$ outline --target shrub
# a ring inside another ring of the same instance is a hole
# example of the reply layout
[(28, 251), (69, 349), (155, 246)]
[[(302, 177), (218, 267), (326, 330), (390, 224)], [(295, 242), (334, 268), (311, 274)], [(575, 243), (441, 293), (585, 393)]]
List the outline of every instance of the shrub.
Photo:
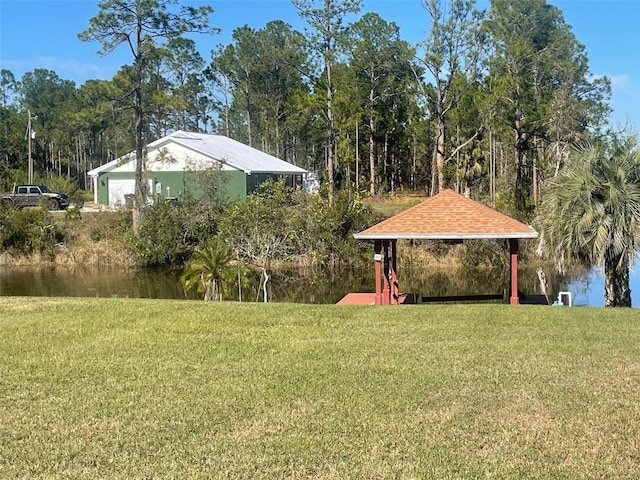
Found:
[(58, 223), (53, 223), (46, 209), (42, 207), (19, 209), (3, 204), (0, 207), (0, 245), (3, 251), (11, 251), (22, 254), (30, 254), (36, 252), (53, 254), (53, 248), (57, 245), (66, 241), (66, 233), (63, 227)]
[(37, 183), (39, 183), (47, 186), (48, 190), (54, 192), (62, 192), (68, 195), (71, 204), (82, 204), (83, 202), (82, 191), (80, 191), (76, 182), (65, 177), (56, 175), (51, 178), (45, 179), (37, 179)]
[(465, 241), (465, 247), (460, 258), (460, 261), (463, 267), (469, 269), (483, 267), (498, 267), (503, 270), (508, 268), (509, 260), (508, 254), (509, 250), (505, 240), (491, 240), (475, 239)]
[(372, 208), (364, 202), (362, 197), (356, 192), (347, 189), (343, 189), (335, 194), (332, 206), (325, 206), (325, 213), (321, 219), (328, 230), (329, 258), (331, 262), (345, 265), (357, 263), (362, 260), (365, 253), (370, 253), (372, 246), (371, 242), (366, 242), (354, 239), (353, 234), (363, 230), (373, 225), (382, 219), (381, 215), (374, 212)]
[(118, 240), (128, 237), (131, 233), (131, 228), (132, 222), (131, 213), (123, 210), (114, 212), (105, 212), (86, 214), (81, 215), (82, 222), (73, 221), (69, 223), (88, 233), (88, 238), (94, 242), (111, 239)]
[(198, 245), (203, 244), (204, 240), (216, 232), (216, 211), (198, 202), (188, 202), (175, 205), (160, 203), (147, 208), (137, 237), (132, 238), (131, 246), (139, 266), (182, 266), (188, 261)]

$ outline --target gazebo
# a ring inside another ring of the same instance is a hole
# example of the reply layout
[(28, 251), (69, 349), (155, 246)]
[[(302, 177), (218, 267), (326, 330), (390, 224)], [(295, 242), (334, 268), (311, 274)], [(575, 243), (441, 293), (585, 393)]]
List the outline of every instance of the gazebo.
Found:
[[(428, 239), (458, 241), (469, 239), (508, 239), (510, 260), (509, 304), (519, 304), (517, 267), (519, 239), (535, 238), (539, 235), (533, 228), (475, 201), (449, 190), (445, 190), (440, 193), (424, 200), (420, 203), (361, 232), (354, 234), (355, 239), (374, 241), (375, 281), (375, 294), (369, 294), (350, 294), (338, 303), (373, 303), (377, 305), (398, 304), (404, 302), (398, 287), (397, 260), (397, 239)], [(346, 299), (352, 295), (352, 302)]]

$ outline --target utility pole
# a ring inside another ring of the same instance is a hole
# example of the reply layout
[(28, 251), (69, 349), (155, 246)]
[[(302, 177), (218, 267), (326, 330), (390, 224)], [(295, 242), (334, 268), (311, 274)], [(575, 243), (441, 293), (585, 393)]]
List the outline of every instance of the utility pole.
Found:
[(32, 148), (32, 139), (35, 138), (35, 133), (32, 129), (32, 119), (36, 119), (38, 117), (32, 116), (30, 110), (28, 110), (28, 126), (27, 130), (28, 144), (28, 184), (33, 184), (33, 171)]

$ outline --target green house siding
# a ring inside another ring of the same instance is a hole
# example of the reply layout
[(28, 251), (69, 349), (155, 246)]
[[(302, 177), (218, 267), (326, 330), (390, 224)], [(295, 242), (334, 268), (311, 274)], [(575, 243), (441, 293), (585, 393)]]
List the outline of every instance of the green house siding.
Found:
[[(225, 198), (230, 201), (234, 201), (246, 198), (247, 193), (245, 183), (245, 175), (243, 172), (235, 170), (225, 170), (215, 174), (222, 176), (222, 182)], [(202, 196), (202, 193), (195, 184), (194, 173), (187, 173), (184, 181), (185, 185), (185, 191), (194, 198), (198, 198)]]
[(244, 172), (238, 171), (226, 171), (222, 173), (225, 175), (225, 190), (226, 198), (231, 201), (240, 200), (246, 198), (248, 192), (246, 186), (246, 176)]
[[(167, 172), (147, 172), (144, 176), (150, 180), (151, 193), (154, 201), (162, 200), (168, 197), (172, 197), (182, 199), (187, 192), (195, 198), (197, 198), (202, 194), (194, 187), (193, 183), (183, 171)], [(224, 176), (224, 185), (225, 195), (228, 200), (233, 201), (246, 198), (247, 192), (245, 174), (240, 171), (225, 171), (220, 174)], [(98, 184), (98, 204), (108, 205), (109, 201), (109, 190), (108, 192), (109, 179), (134, 179), (132, 172), (106, 172), (99, 175)]]
[(161, 200), (169, 197), (176, 198), (181, 198), (184, 194), (186, 189), (184, 172), (180, 171), (181, 172), (148, 172), (147, 176), (152, 180), (151, 185), (152, 190), (151, 191), (154, 200)]

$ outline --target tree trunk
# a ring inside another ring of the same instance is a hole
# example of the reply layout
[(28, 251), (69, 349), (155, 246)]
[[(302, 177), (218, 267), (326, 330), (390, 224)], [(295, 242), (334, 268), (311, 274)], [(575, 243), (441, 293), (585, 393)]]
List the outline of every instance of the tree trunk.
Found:
[(431, 183), (429, 191), (429, 196), (433, 196), (437, 193), (436, 190), (437, 168), (437, 164), (436, 160), (437, 152), (437, 144), (434, 143), (432, 155), (431, 170)]
[(444, 191), (444, 175), (445, 153), (445, 148), (446, 134), (444, 118), (438, 118), (436, 148), (437, 184), (438, 182), (438, 193)]
[(279, 120), (279, 116), (276, 111), (274, 122), (276, 124), (274, 125), (275, 133), (275, 156), (279, 158), (283, 158), (281, 156), (281, 140), (280, 135)]
[(471, 198), (471, 181), (468, 177), (466, 174), (463, 180), (464, 184), (463, 191), (464, 197), (469, 198)]
[(514, 174), (515, 178), (514, 191), (514, 206), (516, 211), (521, 212), (524, 210), (525, 201), (524, 196), (523, 187), (522, 170), (524, 163), (524, 152), (522, 148), (523, 143), (523, 139), (517, 128), (515, 131), (514, 166)]
[[(135, 59), (134, 89), (133, 93), (135, 134), (136, 163), (135, 178), (135, 190), (132, 214), (132, 225), (135, 236), (138, 234), (143, 218), (143, 210), (147, 196), (146, 184), (143, 178), (144, 167), (143, 122), (143, 96), (142, 92), (143, 72), (142, 58), (141, 60), (139, 49)], [(136, 45), (140, 48), (142, 41), (142, 20), (139, 20), (137, 28), (137, 36)]]
[(230, 127), (229, 122), (230, 122), (229, 118), (230, 114), (230, 110), (228, 104), (225, 104), (224, 111), (224, 127), (225, 131), (224, 132), (225, 136), (230, 137)]
[(359, 191), (359, 165), (360, 159), (359, 138), (359, 117), (356, 123), (355, 134), (355, 183), (356, 191)]
[(327, 96), (327, 164), (328, 188), (328, 202), (331, 207), (333, 203), (335, 175), (334, 170), (334, 160), (335, 138), (333, 111), (333, 88), (331, 74), (331, 64), (326, 55), (325, 56), (325, 68), (327, 84), (326, 90)]
[(263, 272), (263, 276), (264, 280), (262, 285), (263, 293), (263, 301), (264, 303), (268, 303), (268, 295), (267, 284), (269, 280), (269, 277), (266, 269), (264, 269)]
[(524, 129), (522, 121), (517, 119), (514, 126), (514, 153), (515, 157), (514, 162), (515, 177), (514, 204), (516, 211), (521, 212), (526, 209), (527, 199), (530, 194), (529, 187), (526, 183), (523, 175), (528, 165), (527, 153), (528, 149), (527, 143), (530, 136)]
[[(376, 194), (376, 180), (375, 157), (375, 151), (374, 128), (375, 125), (374, 120), (374, 113), (372, 108), (369, 114), (369, 157), (370, 179), (370, 195), (373, 196)], [(371, 96), (373, 92), (370, 92), (370, 96)]]
[(205, 282), (204, 297), (205, 302), (217, 300), (217, 292), (216, 294), (217, 289), (216, 280), (214, 279), (208, 282)]
[(416, 188), (416, 181), (415, 177), (416, 173), (417, 155), (416, 137), (415, 132), (412, 135), (413, 142), (412, 153), (411, 178), (410, 176), (410, 187), (413, 192)]
[(245, 118), (247, 126), (247, 138), (248, 144), (251, 148), (253, 146), (252, 133), (252, 129), (250, 109), (250, 96), (247, 88), (245, 91), (246, 105)]
[(622, 265), (618, 267), (621, 258), (620, 254), (615, 256), (607, 256), (605, 259), (604, 271), (605, 307), (631, 307), (631, 292), (629, 280), (629, 264), (628, 260), (622, 259)]

